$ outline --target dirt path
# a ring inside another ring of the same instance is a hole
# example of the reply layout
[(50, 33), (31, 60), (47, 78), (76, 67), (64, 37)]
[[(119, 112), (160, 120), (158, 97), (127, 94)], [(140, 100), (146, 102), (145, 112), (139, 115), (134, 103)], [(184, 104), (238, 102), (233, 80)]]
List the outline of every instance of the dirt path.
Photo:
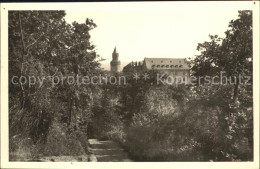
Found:
[(118, 144), (114, 142), (109, 140), (107, 141), (100, 141), (96, 139), (88, 139), (90, 147), (89, 149), (92, 154), (92, 158), (91, 156), (92, 161), (111, 162), (129, 162), (133, 161), (128, 157), (128, 155)]

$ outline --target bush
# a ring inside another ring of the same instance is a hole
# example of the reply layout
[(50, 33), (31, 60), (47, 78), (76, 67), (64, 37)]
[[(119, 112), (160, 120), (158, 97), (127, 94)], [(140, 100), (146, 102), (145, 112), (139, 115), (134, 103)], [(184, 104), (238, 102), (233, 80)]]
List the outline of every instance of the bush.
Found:
[(252, 160), (253, 155), (252, 132), (252, 112), (248, 111), (242, 104), (240, 105), (233, 104), (231, 97), (230, 86), (218, 87), (220, 86), (200, 86), (189, 88), (168, 88), (154, 87), (147, 91), (144, 96), (143, 105), (138, 112), (135, 112), (131, 124), (126, 130), (126, 141), (124, 145), (131, 155), (133, 159), (140, 161), (231, 161), (243, 161)]
[(31, 138), (29, 137), (25, 137), (20, 134), (21, 135), (16, 135), (12, 137), (10, 137), (9, 142), (9, 149), (10, 151), (9, 156), (9, 160), (12, 161), (25, 161), (29, 159), (32, 159), (33, 157), (31, 153), (33, 142)]
[(48, 134), (47, 141), (43, 152), (44, 156), (75, 156), (79, 155), (86, 154), (85, 150), (86, 150), (87, 137), (82, 133), (78, 131), (70, 132), (66, 131), (66, 129), (63, 125), (54, 124), (51, 128), (49, 133)]

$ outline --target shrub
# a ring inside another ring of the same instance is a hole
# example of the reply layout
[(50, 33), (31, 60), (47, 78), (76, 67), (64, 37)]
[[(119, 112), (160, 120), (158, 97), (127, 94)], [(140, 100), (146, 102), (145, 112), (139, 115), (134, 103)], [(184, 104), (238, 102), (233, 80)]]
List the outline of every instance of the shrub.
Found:
[[(79, 131), (69, 132), (65, 130), (67, 129), (63, 126), (58, 124), (54, 124), (51, 128), (48, 135), (43, 154), (46, 156), (73, 156), (85, 154), (85, 145), (81, 144), (83, 139), (86, 143), (87, 138), (85, 137), (86, 140), (85, 141), (82, 137), (84, 137)], [(80, 135), (81, 137), (77, 137)]]

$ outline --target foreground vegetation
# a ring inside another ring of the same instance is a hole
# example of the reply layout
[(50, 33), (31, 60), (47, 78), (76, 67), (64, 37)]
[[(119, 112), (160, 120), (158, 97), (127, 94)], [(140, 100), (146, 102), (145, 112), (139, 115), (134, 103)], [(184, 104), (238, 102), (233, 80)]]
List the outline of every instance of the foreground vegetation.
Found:
[[(190, 59), (193, 76), (219, 76), (222, 70), (233, 81), (241, 75), (249, 76), (251, 85), (228, 82), (224, 85), (212, 85), (203, 83), (199, 85), (181, 85), (177, 86), (156, 84), (156, 72), (148, 72), (151, 78), (147, 80), (141, 79), (137, 81), (129, 75), (126, 85), (70, 85), (66, 83), (53, 86), (51, 78), (46, 79), (42, 86), (19, 82), (9, 84), (9, 122), (10, 160), (38, 159), (44, 156), (80, 156), (88, 153), (87, 138), (110, 139), (117, 141), (127, 150), (135, 161), (244, 161), (253, 160), (253, 135), (252, 64), (252, 11), (240, 11), (238, 19), (231, 21), (225, 37), (210, 36), (210, 41), (199, 44), (198, 49), (202, 54)], [(64, 76), (71, 77), (97, 75), (105, 73), (99, 67), (98, 56), (95, 52), (95, 47), (90, 42), (89, 32), (97, 26), (88, 18), (84, 24), (79, 24), (75, 22), (71, 25), (64, 21), (65, 11), (10, 11), (9, 16), (9, 80), (14, 76), (60, 77)]]

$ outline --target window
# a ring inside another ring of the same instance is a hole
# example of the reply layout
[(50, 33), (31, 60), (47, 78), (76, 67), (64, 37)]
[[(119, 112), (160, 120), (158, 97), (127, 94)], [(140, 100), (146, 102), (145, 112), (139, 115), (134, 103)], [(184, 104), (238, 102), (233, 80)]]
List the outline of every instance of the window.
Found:
[(178, 62), (181, 63), (181, 61)]
[(182, 66), (184, 65), (179, 65), (180, 68), (184, 67)]
[(169, 68), (169, 65), (166, 65), (166, 68)]

